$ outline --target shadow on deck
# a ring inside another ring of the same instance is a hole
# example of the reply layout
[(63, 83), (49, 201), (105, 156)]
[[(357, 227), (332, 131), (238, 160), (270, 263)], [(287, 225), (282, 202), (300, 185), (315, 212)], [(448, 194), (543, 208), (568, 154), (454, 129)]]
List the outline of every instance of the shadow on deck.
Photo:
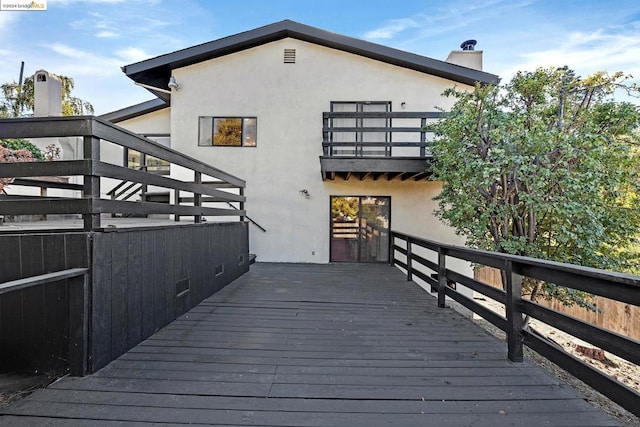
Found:
[(383, 265), (352, 265), (255, 264), (247, 273), (92, 376), (81, 378), (66, 378), (26, 398), (0, 410), (0, 424), (7, 426), (162, 423), (188, 424), (323, 426), (431, 425), (438, 426), (565, 425), (584, 426), (619, 425), (587, 403), (573, 390), (531, 363), (512, 363), (505, 357), (506, 345), (451, 309), (437, 309), (436, 300), (406, 278), (398, 269)]

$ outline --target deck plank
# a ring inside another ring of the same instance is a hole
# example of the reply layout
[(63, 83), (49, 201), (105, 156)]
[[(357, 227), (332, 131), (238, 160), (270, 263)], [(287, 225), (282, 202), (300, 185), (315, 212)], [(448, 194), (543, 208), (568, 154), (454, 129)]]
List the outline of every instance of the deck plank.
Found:
[(619, 423), (592, 407), (576, 391), (529, 362), (518, 364), (506, 360), (506, 345), (451, 309), (437, 309), (434, 298), (409, 281), (396, 269), (383, 265), (334, 264), (330, 265), (255, 264), (249, 272), (93, 375), (82, 378), (66, 378), (0, 410), (0, 424), (9, 426), (38, 425), (147, 425), (157, 423), (169, 425), (360, 426), (466, 425), (489, 426), (515, 425), (614, 426)]

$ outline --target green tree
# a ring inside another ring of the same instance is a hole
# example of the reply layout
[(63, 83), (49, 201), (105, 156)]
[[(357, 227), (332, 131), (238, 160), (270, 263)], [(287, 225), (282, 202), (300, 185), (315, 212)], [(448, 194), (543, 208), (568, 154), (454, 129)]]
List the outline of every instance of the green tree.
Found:
[(351, 221), (357, 219), (359, 211), (359, 197), (333, 197), (332, 200), (331, 210), (332, 218), (342, 221), (348, 220)]
[[(31, 151), (22, 148), (16, 149), (11, 149), (7, 148), (0, 144), (0, 163), (7, 162), (29, 162), (34, 160)], [(5, 193), (4, 188), (14, 180), (11, 178), (0, 178), (0, 193)]]
[(12, 151), (26, 150), (31, 153), (31, 157), (35, 160), (43, 161), (46, 160), (45, 154), (36, 146), (30, 142), (24, 139), (0, 139), (0, 146)]
[[(621, 73), (610, 75), (602, 71), (582, 79), (565, 67), (519, 73), (505, 86), (477, 86), (474, 91), (447, 90), (444, 95), (457, 99), (449, 116), (437, 125), (437, 138), (433, 145), (433, 178), (444, 182), (436, 214), (467, 239), (469, 245), (477, 248), (614, 270), (630, 271), (638, 260), (637, 244), (640, 227), (640, 163), (638, 130), (640, 111), (636, 105), (613, 101), (614, 90), (621, 88), (636, 91), (635, 86), (625, 86), (626, 77)], [(584, 293), (529, 279), (525, 283), (525, 291), (532, 297), (556, 298), (568, 305), (577, 304), (593, 309)]]
[[(3, 97), (0, 100), (0, 118), (19, 117), (28, 116), (32, 114), (34, 106), (34, 78), (31, 76), (26, 78), (22, 86), (18, 82), (14, 81), (0, 85), (0, 95)], [(72, 95), (74, 87), (74, 82), (73, 78), (65, 76), (56, 76), (61, 80), (62, 86), (62, 115), (67, 116), (90, 114), (94, 114), (94, 108), (90, 103), (82, 100)]]

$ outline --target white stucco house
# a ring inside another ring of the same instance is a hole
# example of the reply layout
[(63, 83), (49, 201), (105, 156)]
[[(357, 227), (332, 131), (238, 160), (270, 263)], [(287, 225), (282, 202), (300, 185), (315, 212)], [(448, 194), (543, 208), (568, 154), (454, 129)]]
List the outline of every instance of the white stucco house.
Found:
[[(246, 180), (247, 213), (255, 223), (250, 228), (250, 250), (259, 261), (316, 263), (339, 262), (388, 262), (388, 228), (445, 242), (463, 243), (432, 214), (437, 204), (431, 199), (440, 191), (440, 183), (429, 180), (429, 133), (422, 128), (437, 117), (438, 107), (449, 108), (452, 101), (441, 96), (445, 89), (454, 86), (472, 88), (475, 83), (496, 83), (499, 77), (482, 71), (482, 51), (473, 50), (473, 43), (453, 52), (445, 62), (285, 20), (266, 26), (122, 67), (127, 76), (156, 95), (156, 99), (101, 116), (120, 126), (149, 137)], [(131, 152), (127, 160), (133, 164), (140, 160)]]

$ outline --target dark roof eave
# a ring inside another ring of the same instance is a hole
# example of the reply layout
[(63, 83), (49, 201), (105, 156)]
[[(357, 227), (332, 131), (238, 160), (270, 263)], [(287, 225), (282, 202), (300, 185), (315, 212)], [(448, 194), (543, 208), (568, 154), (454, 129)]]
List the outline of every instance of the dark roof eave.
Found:
[(255, 29), (132, 64), (122, 67), (124, 73), (137, 82), (164, 87), (168, 81), (172, 70), (261, 45), (288, 37), (351, 53), (448, 79), (465, 84), (473, 85), (478, 82), (483, 83), (498, 83), (499, 77), (495, 75), (407, 52), (374, 43), (330, 32), (288, 20), (286, 20)]
[(104, 114), (98, 117), (104, 120), (114, 123), (116, 123), (146, 114), (164, 109), (170, 107), (169, 103), (161, 99), (157, 98), (134, 105), (115, 111)]

